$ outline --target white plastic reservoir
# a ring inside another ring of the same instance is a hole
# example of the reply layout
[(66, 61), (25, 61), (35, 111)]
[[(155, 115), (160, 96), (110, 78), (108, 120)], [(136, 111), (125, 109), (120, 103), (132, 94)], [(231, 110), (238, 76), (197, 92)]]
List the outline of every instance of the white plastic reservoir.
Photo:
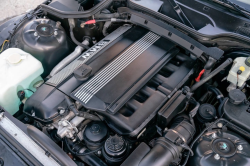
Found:
[(33, 93), (25, 89), (29, 89), (33, 91), (37, 90), (32, 86), (37, 82), (43, 79), (39, 76), (44, 72), (41, 62), (36, 59), (31, 55), (17, 48), (9, 48), (0, 54), (0, 105), (7, 111), (12, 115), (16, 113), (19, 109), (21, 102), (16, 93), (21, 90), (25, 90), (26, 97), (30, 97)]
[[(247, 58), (245, 57), (239, 57), (235, 59), (232, 67), (229, 72), (229, 74), (227, 78), (228, 81), (235, 85), (237, 84), (238, 87), (242, 87), (249, 77), (250, 75), (250, 67), (246, 65), (245, 61), (246, 61)], [(241, 68), (243, 69), (241, 74), (237, 74), (237, 71), (241, 69)]]

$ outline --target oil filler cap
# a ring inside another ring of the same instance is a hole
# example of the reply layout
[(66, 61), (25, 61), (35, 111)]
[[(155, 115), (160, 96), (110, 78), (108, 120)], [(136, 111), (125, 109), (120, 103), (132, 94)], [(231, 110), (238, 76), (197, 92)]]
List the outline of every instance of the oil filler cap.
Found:
[(237, 105), (242, 103), (246, 99), (246, 95), (240, 90), (238, 89), (234, 89), (230, 91), (229, 94), (229, 101), (233, 104)]
[(74, 70), (74, 76), (77, 80), (84, 81), (88, 79), (91, 74), (92, 70), (93, 69), (89, 66), (85, 64), (82, 64), (82, 65), (78, 67), (78, 68)]

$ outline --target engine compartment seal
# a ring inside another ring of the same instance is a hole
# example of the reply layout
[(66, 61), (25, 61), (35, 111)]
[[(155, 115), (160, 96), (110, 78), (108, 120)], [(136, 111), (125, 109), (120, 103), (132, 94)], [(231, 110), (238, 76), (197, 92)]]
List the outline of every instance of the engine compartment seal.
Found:
[(185, 34), (181, 32), (169, 25), (154, 18), (149, 16), (142, 13), (140, 13), (125, 7), (117, 9), (119, 10), (117, 11), (122, 14), (122, 13), (126, 13), (130, 14), (130, 19), (129, 21), (134, 24), (141, 26), (148, 29), (153, 32), (164, 37), (177, 44), (189, 51), (197, 57), (199, 58), (202, 55), (207, 55), (217, 60), (221, 58), (221, 57), (224, 53), (224, 51), (218, 48), (214, 47), (207, 47), (198, 42)]

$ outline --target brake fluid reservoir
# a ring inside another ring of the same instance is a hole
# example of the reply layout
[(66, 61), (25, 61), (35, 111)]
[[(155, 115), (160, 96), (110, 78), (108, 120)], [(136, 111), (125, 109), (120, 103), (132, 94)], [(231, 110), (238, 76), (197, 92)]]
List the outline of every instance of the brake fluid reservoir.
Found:
[[(19, 110), (20, 100), (17, 95), (17, 91), (28, 89), (34, 91), (36, 90), (33, 86), (37, 81), (41, 81), (43, 79), (39, 76), (44, 72), (41, 62), (36, 59), (31, 55), (17, 48), (9, 48), (3, 52), (0, 56), (0, 105), (5, 108), (6, 111), (13, 115)], [(28, 98), (32, 93), (28, 91), (25, 92)]]
[(228, 74), (227, 80), (236, 86), (236, 83), (238, 87), (242, 87), (249, 77), (250, 75), (250, 58), (243, 57), (239, 57), (234, 60), (234, 63), (230, 71), (229, 72), (229, 76)]

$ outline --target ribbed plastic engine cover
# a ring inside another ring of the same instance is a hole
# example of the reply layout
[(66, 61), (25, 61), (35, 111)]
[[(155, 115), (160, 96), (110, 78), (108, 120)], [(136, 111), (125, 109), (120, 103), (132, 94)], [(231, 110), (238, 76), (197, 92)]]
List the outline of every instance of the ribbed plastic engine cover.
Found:
[[(118, 111), (124, 103), (142, 87), (160, 68), (172, 58), (172, 54), (167, 54), (175, 45), (169, 41), (152, 32), (145, 31), (138, 40), (129, 45), (124, 51), (119, 54), (110, 62), (103, 67), (91, 77), (88, 81), (83, 84), (72, 93), (71, 97), (79, 101), (85, 107), (92, 110), (103, 111), (109, 111), (110, 113), (114, 113)], [(133, 34), (133, 31), (129, 32)]]

